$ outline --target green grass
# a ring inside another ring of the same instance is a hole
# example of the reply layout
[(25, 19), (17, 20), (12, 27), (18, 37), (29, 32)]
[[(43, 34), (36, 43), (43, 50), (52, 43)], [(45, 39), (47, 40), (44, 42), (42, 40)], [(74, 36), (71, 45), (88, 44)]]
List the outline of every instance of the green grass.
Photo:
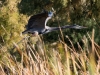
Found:
[[(84, 36), (82, 40), (84, 45), (83, 44), (83, 48), (77, 41), (78, 48), (75, 48), (75, 47), (72, 42), (68, 36), (65, 37), (68, 38), (71, 44), (71, 46), (68, 45), (68, 44), (61, 40), (58, 40), (58, 42), (46, 44), (45, 42), (40, 39), (36, 45), (35, 45), (29, 40), (26, 39), (24, 40), (19, 44), (14, 43), (15, 47), (16, 45), (15, 49), (10, 49), (9, 51), (8, 47), (4, 46), (0, 46), (0, 75), (99, 75), (100, 73), (100, 46), (95, 43), (94, 38), (94, 29), (92, 33), (93, 34), (86, 34), (86, 36)], [(62, 39), (64, 35), (62, 33)], [(21, 44), (21, 48), (20, 46)]]

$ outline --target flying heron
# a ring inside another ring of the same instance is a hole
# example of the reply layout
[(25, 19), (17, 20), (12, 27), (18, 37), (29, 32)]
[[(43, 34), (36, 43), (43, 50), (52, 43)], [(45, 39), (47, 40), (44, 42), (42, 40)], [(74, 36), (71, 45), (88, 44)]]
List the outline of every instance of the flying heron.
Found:
[(50, 27), (46, 25), (49, 19), (51, 19), (53, 15), (53, 12), (49, 11), (50, 12), (47, 11), (46, 11), (42, 12), (42, 13), (31, 16), (29, 20), (27, 25), (26, 26), (26, 30), (21, 33), (24, 34), (29, 33), (34, 35), (35, 34), (44, 34), (54, 31), (61, 29), (70, 28), (78, 29), (87, 28), (82, 26), (76, 25), (67, 25), (59, 27)]

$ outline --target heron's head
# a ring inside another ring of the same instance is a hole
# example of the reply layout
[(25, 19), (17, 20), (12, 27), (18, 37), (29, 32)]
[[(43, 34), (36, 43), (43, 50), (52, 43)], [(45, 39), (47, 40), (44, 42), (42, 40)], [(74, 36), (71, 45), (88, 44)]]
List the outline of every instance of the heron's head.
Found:
[(49, 11), (48, 14), (49, 17), (52, 17), (53, 16), (53, 12)]

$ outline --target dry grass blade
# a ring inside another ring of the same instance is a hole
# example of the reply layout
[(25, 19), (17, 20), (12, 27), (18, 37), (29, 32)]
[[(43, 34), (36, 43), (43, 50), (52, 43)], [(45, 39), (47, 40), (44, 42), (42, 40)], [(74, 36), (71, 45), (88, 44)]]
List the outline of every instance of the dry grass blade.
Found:
[[(25, 42), (20, 42), (23, 43), (23, 48), (19, 48), (21, 47), (17, 44), (16, 43), (12, 43), (16, 46), (16, 50), (15, 54), (13, 54), (6, 50), (8, 49), (7, 48), (1, 47), (0, 54), (1, 58), (0, 62), (1, 72), (5, 75), (5, 74), (16, 75), (16, 74), (19, 75), (84, 75), (99, 75), (100, 65), (100, 55), (98, 50), (100, 49), (99, 45), (95, 43), (94, 38), (94, 30), (92, 36), (92, 37), (88, 34), (90, 41), (85, 37), (82, 40), (84, 44), (84, 47), (83, 47), (78, 43), (77, 43), (79, 52), (75, 50), (77, 50), (74, 45), (72, 41), (71, 41), (69, 37), (67, 37), (71, 44), (71, 46), (70, 46), (63, 41), (59, 40), (60, 42), (60, 44), (55, 46), (53, 48), (53, 46), (49, 44), (50, 45), (45, 45), (43, 41), (40, 38), (40, 42), (37, 44), (37, 48), (28, 40), (26, 38)], [(42, 54), (40, 51), (41, 49), (43, 52)], [(91, 44), (87, 43), (90, 42)], [(89, 46), (90, 44), (91, 48)], [(6, 51), (8, 52), (6, 53), (5, 53)], [(6, 67), (7, 71), (5, 69)], [(97, 55), (97, 59), (96, 57)]]

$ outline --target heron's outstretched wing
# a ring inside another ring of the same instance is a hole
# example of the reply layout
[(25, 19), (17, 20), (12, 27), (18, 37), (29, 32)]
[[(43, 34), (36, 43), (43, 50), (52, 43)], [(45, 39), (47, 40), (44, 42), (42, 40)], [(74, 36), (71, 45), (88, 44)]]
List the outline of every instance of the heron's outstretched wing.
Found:
[(27, 29), (40, 28), (45, 28), (45, 21), (48, 16), (48, 13), (47, 12), (43, 12), (45, 13), (38, 14), (30, 17), (30, 18), (26, 27), (27, 27)]
[(77, 25), (64, 25), (66, 26), (56, 27), (47, 27), (47, 30), (42, 34), (44, 34), (54, 31), (62, 29), (71, 28), (75, 29), (79, 29), (88, 28), (86, 27), (85, 27)]
[(28, 24), (26, 26), (26, 30), (21, 33), (23, 34), (28, 33), (28, 32), (41, 31), (43, 29), (45, 29), (45, 22), (48, 16), (48, 12), (45, 11), (45, 12), (35, 15), (31, 16), (29, 20), (28, 19)]

